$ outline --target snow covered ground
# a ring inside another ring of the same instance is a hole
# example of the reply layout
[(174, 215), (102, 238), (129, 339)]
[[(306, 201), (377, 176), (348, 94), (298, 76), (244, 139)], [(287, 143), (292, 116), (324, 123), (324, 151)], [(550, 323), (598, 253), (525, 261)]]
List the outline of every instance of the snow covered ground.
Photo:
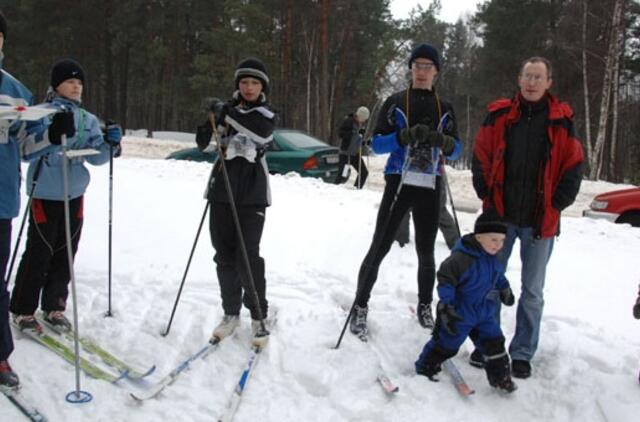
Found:
[[(413, 243), (402, 249), (395, 244), (383, 263), (370, 305), (371, 339), (379, 355), (347, 333), (339, 350), (333, 349), (354, 296), (357, 270), (369, 244), (381, 195), (373, 176), (371, 189), (358, 191), (292, 175), (272, 177), (273, 206), (268, 209), (262, 248), (267, 270), (268, 298), (272, 307), (279, 309), (278, 324), (244, 394), (236, 421), (508, 421), (636, 421), (640, 412), (640, 387), (637, 379), (640, 366), (640, 323), (630, 315), (640, 279), (640, 229), (578, 217), (595, 193), (616, 187), (605, 183), (586, 183), (577, 204), (568, 211), (549, 266), (541, 341), (531, 380), (516, 380), (520, 390), (505, 398), (487, 385), (485, 373), (466, 364), (472, 346), (465, 344), (455, 361), (477, 394), (467, 399), (461, 398), (443, 373), (440, 384), (414, 374), (413, 363), (428, 337), (407, 310), (416, 304), (416, 261)], [(93, 179), (86, 196), (84, 229), (76, 262), (81, 333), (98, 341), (114, 353), (142, 366), (157, 364), (157, 372), (138, 385), (126, 382), (114, 386), (82, 375), (82, 387), (93, 394), (94, 401), (80, 406), (66, 403), (63, 396), (75, 388), (73, 367), (33, 342), (15, 333), (16, 349), (10, 361), (22, 380), (24, 394), (52, 421), (209, 421), (220, 416), (248, 358), (249, 314), (243, 309), (241, 329), (204, 360), (198, 361), (158, 398), (138, 405), (127, 393), (146, 387), (173, 369), (180, 361), (203, 346), (222, 313), (207, 223), (203, 230), (169, 337), (159, 335), (165, 329), (204, 206), (203, 191), (210, 164), (135, 158), (148, 152), (158, 159), (165, 155), (149, 141), (126, 139), (124, 157), (115, 162), (113, 231), (114, 235), (113, 318), (102, 317), (107, 308), (107, 268), (108, 166), (90, 168)], [(454, 197), (474, 200), (468, 171), (450, 170)], [(396, 396), (388, 398), (376, 382), (378, 362), (401, 389)], [(18, 421), (23, 419), (0, 395), (0, 421)], [(514, 330), (515, 308), (503, 308), (503, 328), (509, 340)], [(506, 274), (519, 294), (519, 261), (514, 255)], [(449, 254), (440, 234), (435, 247), (438, 263)], [(458, 213), (465, 233), (472, 228), (475, 214)], [(14, 239), (20, 221), (14, 219)]]

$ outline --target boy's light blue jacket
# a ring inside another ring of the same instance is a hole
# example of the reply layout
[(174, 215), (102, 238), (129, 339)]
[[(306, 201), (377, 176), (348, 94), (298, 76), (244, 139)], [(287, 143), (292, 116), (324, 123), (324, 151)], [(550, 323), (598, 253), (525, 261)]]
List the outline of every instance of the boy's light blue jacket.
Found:
[[(90, 181), (90, 174), (84, 163), (88, 162), (93, 165), (100, 165), (109, 161), (110, 148), (108, 144), (104, 141), (102, 131), (97, 117), (81, 108), (79, 103), (56, 95), (51, 102), (54, 107), (73, 111), (76, 130), (76, 135), (72, 138), (67, 139), (68, 150), (87, 149), (95, 149), (99, 154), (73, 158), (69, 162), (69, 199), (73, 199), (83, 195)], [(62, 173), (62, 146), (55, 146), (51, 152), (41, 158), (43, 160), (33, 194), (33, 198), (64, 201), (64, 189)], [(27, 174), (27, 187), (31, 189), (35, 170), (38, 159), (31, 161)]]
[[(11, 219), (18, 215), (20, 204), (20, 158), (29, 159), (45, 153), (50, 145), (45, 135), (49, 120), (45, 118), (40, 120), (31, 122), (0, 119), (0, 219)], [(30, 91), (9, 73), (1, 69), (3, 56), (0, 51), (0, 105), (11, 106), (30, 106), (32, 102), (32, 95)]]

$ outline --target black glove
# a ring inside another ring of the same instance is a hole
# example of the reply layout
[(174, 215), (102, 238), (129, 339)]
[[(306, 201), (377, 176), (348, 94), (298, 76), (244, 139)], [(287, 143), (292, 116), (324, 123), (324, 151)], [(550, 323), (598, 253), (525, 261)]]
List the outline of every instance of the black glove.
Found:
[(202, 151), (207, 148), (210, 143), (213, 133), (213, 128), (210, 120), (207, 120), (204, 124), (197, 127), (196, 138), (196, 142), (199, 150)]
[(105, 127), (103, 129), (103, 138), (106, 143), (114, 147), (119, 146), (122, 138), (122, 128), (112, 120), (107, 120)]
[(406, 146), (411, 142), (420, 143), (424, 143), (426, 140), (428, 135), (431, 130), (428, 125), (421, 124), (417, 124), (409, 128), (404, 128), (399, 130), (397, 137), (398, 141), (401, 145)]
[(211, 98), (208, 102), (207, 110), (213, 114), (215, 119), (216, 126), (224, 123), (224, 119), (227, 113), (227, 107), (228, 107), (227, 103), (223, 101), (218, 98)]
[(515, 302), (515, 298), (512, 291), (510, 287), (503, 288), (505, 289), (500, 290), (500, 299), (503, 304), (507, 306), (513, 306)]
[(365, 135), (366, 129), (364, 128), (360, 128), (358, 131), (359, 134), (363, 136)]
[(449, 305), (439, 302), (437, 306), (437, 317), (440, 321), (440, 325), (451, 335), (457, 335), (457, 329), (455, 325), (457, 321), (462, 321), (463, 317), (456, 312), (453, 305)]
[(451, 136), (435, 131), (431, 130), (426, 137), (426, 142), (433, 147), (441, 148), (442, 152), (446, 155), (450, 155), (453, 151), (455, 147), (455, 139)]
[(72, 111), (62, 111), (57, 113), (53, 116), (51, 124), (48, 129), (49, 140), (51, 144), (60, 145), (62, 135), (66, 135), (68, 139), (75, 136), (76, 130), (75, 128), (74, 115)]

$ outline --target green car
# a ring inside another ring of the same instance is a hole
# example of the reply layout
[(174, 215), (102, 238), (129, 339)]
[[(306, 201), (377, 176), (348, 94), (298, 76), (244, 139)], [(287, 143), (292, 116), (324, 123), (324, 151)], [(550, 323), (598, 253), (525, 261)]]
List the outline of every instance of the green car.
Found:
[[(270, 174), (285, 174), (293, 171), (304, 177), (311, 177), (320, 178), (326, 182), (334, 183), (337, 177), (339, 164), (339, 152), (338, 148), (331, 146), (320, 140), (302, 131), (287, 129), (274, 130), (273, 141), (265, 152)], [(217, 152), (203, 152), (196, 148), (188, 148), (171, 153), (165, 158), (205, 162), (213, 162), (217, 156)]]

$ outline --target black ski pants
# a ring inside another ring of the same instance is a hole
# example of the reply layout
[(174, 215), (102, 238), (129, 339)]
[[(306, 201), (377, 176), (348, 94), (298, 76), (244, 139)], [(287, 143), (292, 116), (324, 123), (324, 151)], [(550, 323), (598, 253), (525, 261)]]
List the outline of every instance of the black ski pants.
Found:
[[(213, 260), (217, 265), (217, 273), (220, 289), (223, 308), (225, 315), (239, 315), (243, 303), (250, 310), (252, 320), (260, 319), (255, 304), (255, 299), (250, 286), (245, 263), (240, 246), (230, 205), (226, 203), (219, 203), (213, 202), (211, 206), (210, 219), (210, 231), (212, 243), (216, 253)], [(264, 225), (266, 208), (262, 206), (238, 206), (237, 210), (243, 237), (249, 259), (249, 263), (263, 318), (267, 317), (268, 305), (266, 298), (265, 263), (260, 254), (260, 243)]]
[[(10, 308), (12, 313), (20, 315), (33, 315), (38, 307), (40, 299), (42, 311), (65, 311), (68, 294), (68, 284), (70, 280), (70, 273), (68, 263), (65, 227), (64, 202), (60, 201), (39, 199), (33, 198), (31, 206), (26, 247), (19, 265), (11, 298)], [(69, 201), (72, 254), (76, 254), (81, 234), (83, 222), (83, 195)]]
[(346, 166), (351, 165), (355, 170), (358, 174), (354, 183), (354, 187), (361, 189), (364, 185), (368, 176), (368, 170), (365, 164), (364, 160), (361, 155), (355, 155), (347, 156), (349, 155), (339, 154), (339, 166), (337, 180), (336, 184), (340, 184), (345, 183), (347, 179), (343, 177), (343, 173)]
[(359, 271), (356, 301), (359, 306), (363, 307), (367, 305), (371, 292), (376, 281), (380, 264), (390, 249), (401, 221), (411, 208), (416, 236), (416, 249), (418, 257), (418, 298), (420, 303), (431, 303), (432, 299), (435, 280), (435, 266), (434, 249), (438, 226), (440, 204), (439, 199), (441, 188), (441, 179), (437, 178), (436, 189), (431, 189), (405, 185), (400, 190), (396, 200), (394, 200), (401, 179), (401, 175), (385, 175), (386, 184), (379, 210), (375, 229), (371, 245), (362, 263)]
[(11, 232), (11, 219), (0, 219), (0, 361), (6, 360), (14, 349), (9, 320), (9, 303), (8, 280), (5, 279), (6, 275), (6, 269), (10, 254)]

